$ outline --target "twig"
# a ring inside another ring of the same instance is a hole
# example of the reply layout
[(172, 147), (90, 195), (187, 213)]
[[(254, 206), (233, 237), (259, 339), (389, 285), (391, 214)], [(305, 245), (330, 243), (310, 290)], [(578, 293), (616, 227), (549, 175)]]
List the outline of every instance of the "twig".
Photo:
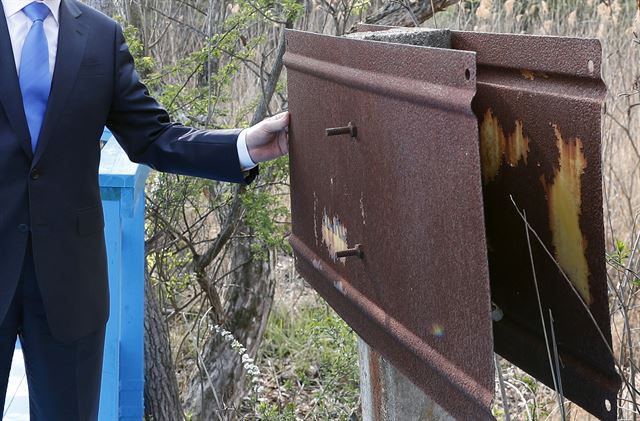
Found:
[(563, 421), (566, 421), (566, 415), (564, 405), (564, 395), (563, 391), (561, 375), (559, 361), (560, 361), (555, 336), (553, 325), (554, 321), (551, 308), (549, 311), (549, 318), (550, 328), (554, 353), (555, 363), (555, 367), (557, 375), (558, 387), (559, 388), (558, 395), (559, 405), (561, 416)]
[(432, 12), (433, 10), (433, 15), (432, 15), (434, 23), (434, 27), (437, 29), (438, 27), (437, 20), (436, 16), (434, 3), (433, 0), (430, 0), (431, 4)]
[[(286, 47), (285, 40), (285, 31), (282, 29), (276, 53), (276, 57), (270, 73), (269, 79), (265, 86), (262, 97), (258, 105), (251, 121), (251, 125), (254, 125), (260, 122), (266, 115), (269, 103), (270, 103), (276, 88), (283, 66), (283, 59)], [(285, 25), (286, 29), (292, 27), (292, 23), (289, 20)]]
[(501, 369), (497, 355), (494, 352), (494, 362), (495, 366), (498, 376), (498, 381), (500, 389), (501, 396), (503, 409), (504, 411), (505, 421), (510, 421), (510, 415), (508, 401), (506, 392), (505, 385)]
[[(196, 357), (198, 362), (198, 366), (201, 367), (201, 372), (204, 372), (215, 400), (216, 402), (217, 408), (224, 409), (224, 407), (221, 403), (214, 386), (214, 383), (210, 374), (206, 367), (206, 365), (202, 358), (201, 354), (197, 350), (200, 350), (199, 343), (199, 333), (196, 338)], [(211, 308), (209, 308), (205, 313), (199, 320), (198, 325), (198, 333), (200, 330), (200, 324), (207, 316), (207, 314)], [(224, 421), (224, 420), (217, 409), (215, 412), (217, 416), (220, 421)], [(203, 389), (201, 389), (201, 393), (205, 393)], [(201, 396), (201, 401), (204, 402), (204, 400)], [(201, 413), (205, 413), (202, 410)]]
[(407, 4), (406, 0), (399, 0), (401, 1), (396, 0), (401, 7), (404, 8), (412, 21), (415, 27), (419, 27), (420, 24), (415, 14), (411, 8), (411, 4)]
[(533, 417), (529, 408), (527, 404), (527, 400), (526, 399), (522, 393), (516, 386), (511, 383), (505, 380), (505, 384), (510, 387), (518, 394), (524, 405), (523, 405), (526, 411), (527, 419), (528, 420), (533, 421)]
[(563, 421), (565, 420), (564, 413), (564, 408), (562, 404), (561, 395), (559, 391), (557, 375), (559, 375), (554, 369), (553, 360), (551, 354), (549, 341), (547, 333), (546, 326), (539, 289), (531, 245), (528, 224), (525, 211), (523, 211), (523, 218), (525, 226), (525, 230), (531, 267), (536, 293), (537, 302), (544, 336), (548, 359), (550, 366), (553, 384), (556, 395), (561, 411)]

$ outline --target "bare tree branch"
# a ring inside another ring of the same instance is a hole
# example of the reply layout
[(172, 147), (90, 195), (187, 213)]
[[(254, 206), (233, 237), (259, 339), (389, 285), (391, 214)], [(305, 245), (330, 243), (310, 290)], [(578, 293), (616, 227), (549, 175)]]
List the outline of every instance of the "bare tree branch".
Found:
[[(416, 0), (412, 1), (392, 0), (387, 2), (384, 6), (376, 11), (365, 20), (365, 23), (372, 24), (394, 26), (415, 26), (416, 22), (420, 24), (430, 18), (436, 13), (445, 9), (449, 6), (458, 3), (459, 0)], [(355, 26), (349, 30), (349, 32), (355, 32)]]

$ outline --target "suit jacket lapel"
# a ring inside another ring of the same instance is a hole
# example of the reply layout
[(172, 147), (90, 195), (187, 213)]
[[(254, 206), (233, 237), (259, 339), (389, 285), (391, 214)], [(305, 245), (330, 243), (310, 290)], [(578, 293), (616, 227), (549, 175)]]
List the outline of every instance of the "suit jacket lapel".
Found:
[(30, 142), (30, 136), (24, 110), (23, 102), (15, 63), (13, 57), (13, 52), (9, 33), (3, 7), (0, 3), (0, 101), (10, 122), (25, 153), (32, 158), (32, 152)]
[(51, 139), (52, 132), (58, 122), (76, 78), (83, 56), (87, 38), (88, 27), (80, 21), (81, 12), (73, 0), (62, 0), (60, 8), (58, 47), (51, 91), (43, 124), (32, 165), (36, 165)]

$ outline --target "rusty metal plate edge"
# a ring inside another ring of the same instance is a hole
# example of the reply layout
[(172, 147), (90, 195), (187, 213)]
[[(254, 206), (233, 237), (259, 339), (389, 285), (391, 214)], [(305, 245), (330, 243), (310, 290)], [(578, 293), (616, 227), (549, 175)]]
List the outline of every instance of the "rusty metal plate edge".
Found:
[[(461, 112), (469, 112), (463, 101), (451, 99), (467, 96), (473, 97), (473, 88), (475, 80), (475, 53), (399, 44), (394, 44), (394, 48), (390, 50), (387, 43), (337, 37), (288, 29), (286, 37), (287, 51), (283, 59), (287, 69), (309, 74), (354, 88), (378, 93), (383, 95), (417, 103), (429, 103), (438, 108), (455, 110)], [(426, 48), (430, 49), (430, 60), (445, 62), (458, 69), (462, 75), (468, 70), (465, 84), (459, 83), (460, 78), (446, 72), (437, 72), (430, 61), (421, 58), (420, 51)], [(306, 43), (315, 45), (314, 57), (302, 55), (290, 51), (289, 43), (302, 44)], [(372, 55), (371, 60), (353, 52), (358, 51), (365, 45)], [(401, 62), (401, 57), (413, 56), (416, 60), (410, 64)], [(421, 81), (415, 76), (427, 76), (437, 82)], [(389, 62), (375, 61), (379, 55), (390, 58)], [(420, 75), (413, 75), (409, 69), (414, 69), (422, 68)], [(340, 62), (331, 59), (342, 56), (346, 58)], [(337, 54), (336, 48), (343, 54)], [(325, 54), (330, 49), (331, 55)]]
[[(559, 36), (543, 36), (539, 35), (459, 31), (452, 30), (452, 49), (470, 51), (478, 54), (477, 59), (478, 65), (493, 66), (501, 68), (526, 69), (533, 72), (548, 72), (590, 78), (600, 81), (602, 48), (599, 40), (593, 39)], [(364, 24), (357, 24), (357, 32), (377, 32), (399, 28), (393, 26)], [(566, 60), (567, 57), (579, 57), (581, 60)], [(509, 45), (508, 53), (503, 49), (504, 45)]]
[(534, 72), (545, 72), (600, 80), (602, 51), (600, 42), (596, 39), (559, 36), (548, 36), (521, 34), (471, 32), (467, 31), (452, 31), (452, 48), (460, 50), (473, 51), (478, 54), (477, 60), (479, 65), (518, 69), (524, 69)]

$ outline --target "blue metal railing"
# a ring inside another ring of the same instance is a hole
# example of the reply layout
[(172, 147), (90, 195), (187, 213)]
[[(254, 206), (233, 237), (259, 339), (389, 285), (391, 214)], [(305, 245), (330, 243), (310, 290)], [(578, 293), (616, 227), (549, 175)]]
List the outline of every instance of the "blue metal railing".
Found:
[(110, 315), (106, 335), (99, 421), (140, 421), (144, 414), (143, 396), (144, 380), (144, 268), (145, 261), (144, 248), (144, 185), (149, 172), (148, 167), (132, 163), (109, 132), (105, 131), (100, 168), (100, 184), (105, 220), (105, 231), (108, 259), (110, 291)]

